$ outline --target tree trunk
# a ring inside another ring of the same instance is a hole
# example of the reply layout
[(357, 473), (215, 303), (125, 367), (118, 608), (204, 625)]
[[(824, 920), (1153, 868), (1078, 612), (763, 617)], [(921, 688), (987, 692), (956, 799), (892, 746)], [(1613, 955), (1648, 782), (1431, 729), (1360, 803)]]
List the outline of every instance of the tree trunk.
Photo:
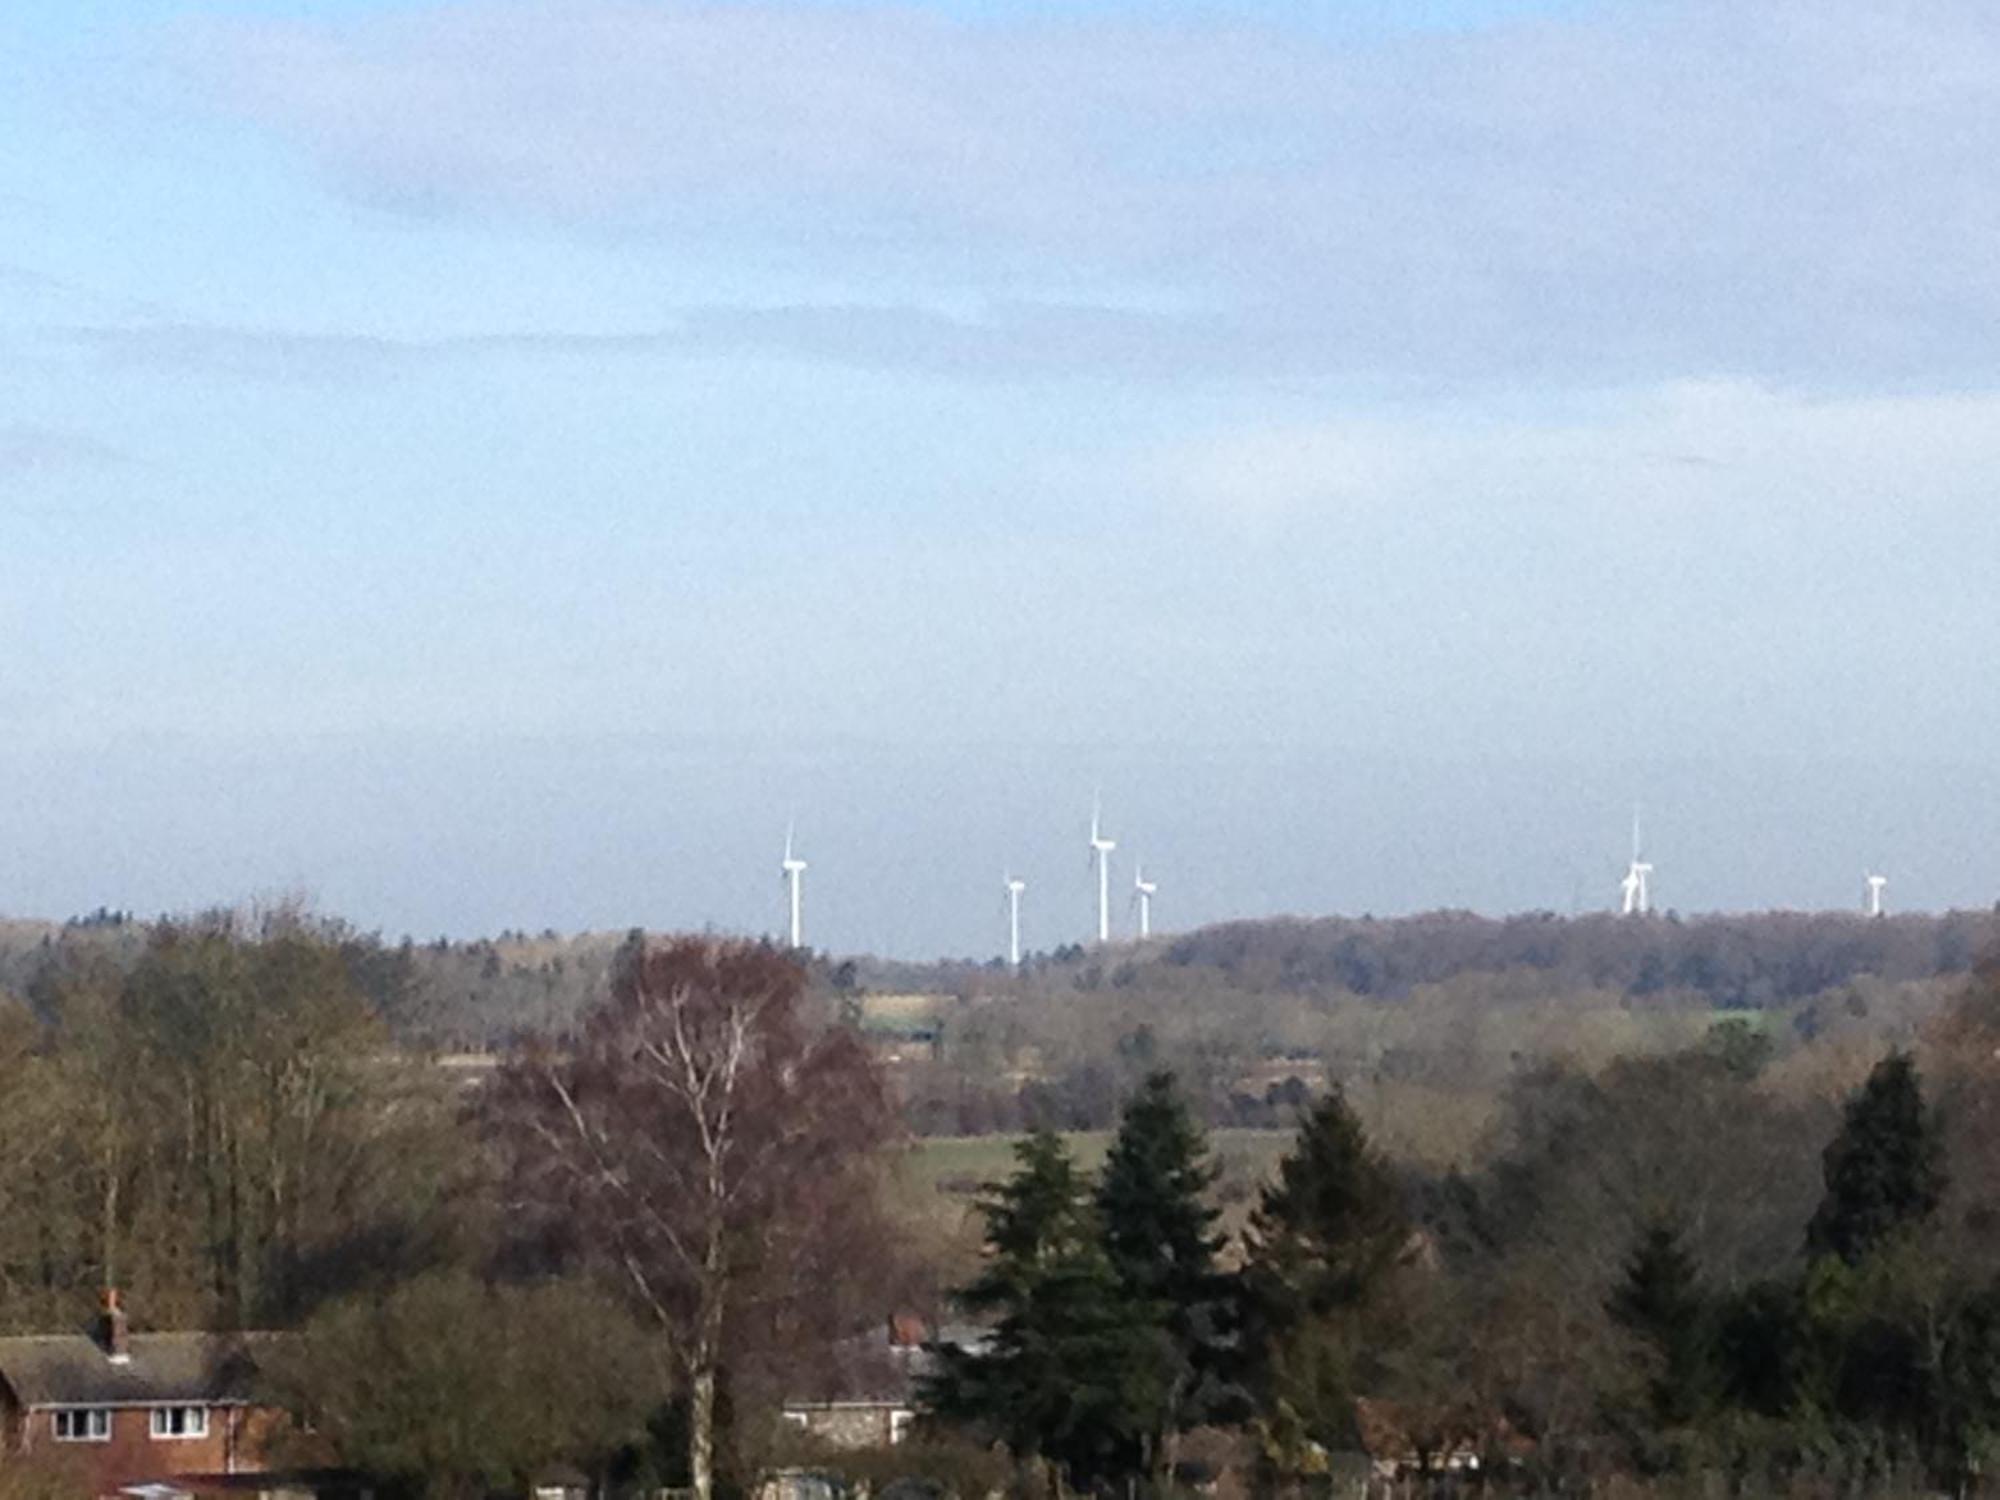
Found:
[(698, 1290), (697, 1331), (690, 1361), (690, 1411), (689, 1456), (690, 1484), (696, 1500), (712, 1500), (714, 1469), (716, 1386), (725, 1308), (725, 1265), (723, 1227), (718, 1214), (711, 1221), (704, 1245), (702, 1282)]
[(705, 1359), (691, 1375), (689, 1448), (688, 1457), (691, 1489), (695, 1500), (712, 1500), (714, 1456), (714, 1419), (716, 1376), (713, 1360)]
[(117, 1252), (118, 1230), (119, 1163), (116, 1145), (107, 1140), (104, 1153), (104, 1187), (101, 1218), (103, 1277), (103, 1287), (108, 1290), (117, 1288), (119, 1270)]

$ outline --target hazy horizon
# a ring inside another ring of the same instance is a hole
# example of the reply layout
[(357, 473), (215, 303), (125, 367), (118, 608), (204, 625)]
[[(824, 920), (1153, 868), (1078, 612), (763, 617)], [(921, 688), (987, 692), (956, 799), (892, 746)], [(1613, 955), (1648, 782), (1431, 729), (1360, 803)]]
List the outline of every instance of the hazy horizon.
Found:
[[(1092, 937), (1096, 892), (1086, 847), (1091, 784), (1101, 775), (1113, 854), (1114, 936), (1131, 937), (1133, 859), (1158, 883), (1157, 934), (1243, 917), (1399, 915), (1435, 910), (1592, 912), (1615, 907), (1630, 834), (1625, 787), (1642, 774), (1651, 792), (1644, 820), (1657, 909), (1688, 914), (1767, 910), (1860, 910), (1867, 872), (1887, 873), (1892, 912), (1984, 908), (1983, 817), (1958, 817), (1956, 807), (1994, 806), (1995, 776), (1984, 767), (1923, 767), (1934, 811), (1907, 822), (1903, 791), (1874, 764), (1809, 767), (1761, 759), (1736, 767), (1430, 760), (1325, 751), (1047, 749), (974, 757), (947, 746), (753, 749), (622, 737), (503, 742), (411, 738), (387, 755), (335, 739), (208, 748), (156, 739), (143, 751), (152, 777), (141, 814), (110, 830), (92, 813), (91, 790), (101, 776), (124, 777), (124, 755), (8, 757), (11, 781), (26, 792), (11, 846), (0, 852), (0, 889), (39, 889), (41, 901), (0, 903), (0, 914), (61, 919), (104, 905), (148, 916), (261, 897), (304, 895), (320, 910), (392, 936), (473, 938), (510, 930), (716, 930), (781, 935), (785, 906), (778, 864), (788, 816), (806, 860), (806, 941), (822, 951), (912, 959), (994, 956), (1005, 947), (1003, 872), (1025, 878), (1024, 942), (1037, 951)], [(62, 852), (30, 863), (32, 847)]]

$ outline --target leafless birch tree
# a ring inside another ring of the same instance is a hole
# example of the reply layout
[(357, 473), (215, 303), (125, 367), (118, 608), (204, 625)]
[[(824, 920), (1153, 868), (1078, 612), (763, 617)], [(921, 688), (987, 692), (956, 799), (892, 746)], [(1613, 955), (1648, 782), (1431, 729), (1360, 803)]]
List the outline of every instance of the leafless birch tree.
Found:
[(820, 1292), (804, 1281), (824, 1260), (822, 1238), (854, 1223), (855, 1205), (872, 1201), (872, 1179), (893, 1121), (876, 1071), (858, 1039), (844, 1030), (810, 1034), (797, 1013), (805, 976), (793, 961), (760, 945), (690, 938), (645, 948), (625, 967), (608, 1002), (589, 1018), (572, 1055), (532, 1054), (516, 1059), (500, 1083), (499, 1100), (519, 1143), (514, 1178), (521, 1207), (555, 1217), (557, 1233), (622, 1284), (631, 1299), (671, 1336), (689, 1410), (688, 1472), (697, 1500), (710, 1500), (715, 1476), (718, 1383), (750, 1328), (787, 1322), (782, 1310)]

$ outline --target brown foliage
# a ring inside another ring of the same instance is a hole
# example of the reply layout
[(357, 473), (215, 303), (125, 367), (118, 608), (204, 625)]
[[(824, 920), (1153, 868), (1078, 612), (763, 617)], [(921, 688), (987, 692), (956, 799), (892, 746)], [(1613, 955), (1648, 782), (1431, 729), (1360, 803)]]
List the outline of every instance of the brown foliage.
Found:
[(697, 1491), (707, 1488), (718, 1377), (754, 1382), (760, 1350), (831, 1334), (856, 1308), (831, 1290), (862, 1294), (884, 1259), (875, 1209), (879, 1153), (894, 1131), (894, 1113), (867, 1051), (848, 1030), (809, 1031), (798, 1016), (805, 974), (789, 957), (761, 945), (686, 938), (638, 951), (620, 975), (610, 1000), (588, 1018), (571, 1056), (534, 1052), (514, 1060), (497, 1081), (495, 1121), (512, 1139), (513, 1188), (543, 1249), (597, 1264), (669, 1335), (687, 1383), (693, 1433), (689, 1464)]

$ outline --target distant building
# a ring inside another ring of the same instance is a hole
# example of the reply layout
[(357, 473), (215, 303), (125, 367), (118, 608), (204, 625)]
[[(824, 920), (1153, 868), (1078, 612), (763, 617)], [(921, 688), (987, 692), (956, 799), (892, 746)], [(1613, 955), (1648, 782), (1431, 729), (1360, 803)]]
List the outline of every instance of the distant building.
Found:
[(922, 1319), (901, 1313), (876, 1330), (841, 1342), (815, 1390), (793, 1394), (782, 1403), (782, 1415), (789, 1424), (833, 1447), (852, 1449), (892, 1446), (905, 1440), (922, 1411), (920, 1392), (923, 1379), (936, 1371), (937, 1359), (929, 1345), (940, 1343), (973, 1349), (987, 1337), (985, 1330), (970, 1326), (945, 1326), (933, 1337)]
[(224, 1478), (266, 1471), (268, 1450), (285, 1423), (284, 1414), (259, 1403), (253, 1392), (256, 1369), (251, 1353), (260, 1336), (170, 1332), (131, 1334), (117, 1293), (108, 1291), (96, 1333), (0, 1337), (0, 1424), (7, 1456), (30, 1453), (70, 1460), (96, 1495), (138, 1488), (181, 1489), (161, 1482), (187, 1477)]
[(1373, 1398), (1358, 1398), (1354, 1403), (1355, 1428), (1375, 1479), (1400, 1482), (1413, 1476), (1476, 1475), (1486, 1467), (1516, 1465), (1532, 1456), (1535, 1444), (1512, 1427), (1502, 1415), (1460, 1410), (1447, 1413), (1425, 1412), (1401, 1404)]

